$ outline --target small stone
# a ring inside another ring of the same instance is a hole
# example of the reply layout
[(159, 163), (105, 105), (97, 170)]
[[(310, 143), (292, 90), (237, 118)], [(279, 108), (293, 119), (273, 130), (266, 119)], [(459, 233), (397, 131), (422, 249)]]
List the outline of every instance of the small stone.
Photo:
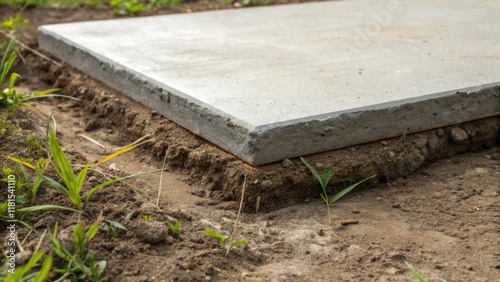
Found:
[(211, 281), (212, 280), (211, 276), (208, 276), (208, 275), (204, 277), (205, 281)]
[(310, 201), (309, 197), (308, 199), (307, 197), (304, 201), (305, 203), (309, 203)]
[(293, 162), (289, 159), (286, 159), (282, 161), (282, 167), (284, 168), (288, 168), (293, 166)]
[(451, 137), (454, 142), (460, 142), (468, 139), (468, 137), (469, 137), (465, 131), (459, 128), (453, 128), (451, 131)]
[(435, 269), (439, 269), (440, 270), (446, 267), (447, 265), (446, 263), (444, 264), (439, 261), (435, 260), (433, 261), (434, 267)]
[(107, 129), (107, 133), (109, 134), (113, 134), (114, 130), (113, 132), (113, 129)]
[(117, 165), (116, 163), (112, 163), (108, 168), (112, 171), (117, 171), (118, 170)]
[(25, 250), (21, 252), (20, 252), (15, 255), (16, 256), (16, 260), (15, 263), (21, 265), (23, 265), (28, 262), (31, 257), (32, 257), (33, 253), (33, 252), (29, 250)]
[(445, 133), (443, 129), (441, 128), (439, 128), (436, 133), (437, 136), (441, 138), (442, 137), (446, 134)]
[(261, 184), (262, 187), (267, 188), (271, 187), (273, 184), (274, 183), (270, 180), (264, 180)]
[(467, 193), (463, 193), (460, 197), (462, 197), (460, 198), (464, 200), (469, 198), (471, 196)]
[(240, 8), (243, 7), (243, 4), (239, 2), (236, 2), (232, 5), (236, 8)]
[(417, 139), (413, 141), (413, 142), (417, 148), (421, 149), (425, 147), (426, 146), (428, 141), (427, 140), (425, 137), (420, 135)]
[(497, 266), (496, 264), (494, 268), (496, 269), (500, 269), (500, 264), (497, 264)]
[(45, 217), (41, 219), (37, 222), (34, 225), (35, 228), (44, 228), (48, 227), (49, 228), (53, 226), (54, 226), (55, 222), (56, 221), (54, 217), (49, 215), (50, 216)]
[(493, 158), (489, 155), (484, 155), (484, 158), (489, 160)]
[(183, 264), (182, 262), (181, 268), (185, 270), (192, 270), (194, 269), (194, 265), (192, 263), (188, 262), (184, 262)]
[(181, 210), (178, 211), (178, 216), (181, 218), (185, 219), (189, 221), (191, 221), (193, 217), (192, 216), (192, 215)]
[(352, 210), (351, 212), (354, 214), (358, 214), (361, 212), (358, 210)]
[(474, 269), (475, 268), (471, 265), (466, 265), (465, 268), (470, 271), (473, 271)]
[(158, 115), (159, 114), (155, 111), (151, 111), (151, 116), (154, 117)]
[(384, 140), (385, 141), (381, 141), (381, 143), (383, 146), (387, 146), (390, 144), (388, 142)]
[(405, 260), (406, 258), (404, 254), (400, 253), (394, 253), (391, 255), (391, 259), (396, 260)]
[(389, 153), (388, 153), (390, 158), (394, 158), (395, 157), (395, 153), (391, 151), (389, 151)]
[(133, 231), (137, 239), (138, 239), (145, 243), (150, 244), (157, 244), (163, 242), (167, 237), (168, 231), (166, 225), (159, 222), (149, 221), (141, 221), (134, 226)]
[(390, 206), (393, 208), (401, 208), (401, 205), (398, 203), (394, 203)]
[(319, 162), (317, 163), (316, 164), (316, 168), (320, 169), (323, 168), (323, 164)]
[(88, 181), (91, 182), (96, 182), (97, 181), (97, 177), (96, 176), (93, 176), (89, 177)]

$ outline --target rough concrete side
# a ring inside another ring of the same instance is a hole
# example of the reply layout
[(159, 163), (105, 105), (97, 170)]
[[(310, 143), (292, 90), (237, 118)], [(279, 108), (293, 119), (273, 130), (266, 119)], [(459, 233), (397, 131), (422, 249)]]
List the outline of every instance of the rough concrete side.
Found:
[(383, 109), (353, 112), (324, 120), (313, 120), (276, 128), (257, 134), (256, 142), (250, 146), (250, 152), (254, 156), (254, 164), (265, 164), (280, 160), (361, 144), (449, 125), (500, 114), (500, 85), (469, 93), (462, 93), (458, 92), (453, 95), (406, 104), (400, 106)]

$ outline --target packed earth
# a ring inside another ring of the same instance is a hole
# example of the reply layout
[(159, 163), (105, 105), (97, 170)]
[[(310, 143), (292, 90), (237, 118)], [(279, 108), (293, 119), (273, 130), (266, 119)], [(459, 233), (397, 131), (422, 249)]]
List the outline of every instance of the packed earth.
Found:
[[(327, 207), (320, 196), (322, 189), (314, 175), (299, 159), (287, 159), (282, 162), (259, 167), (253, 167), (89, 77), (38, 52), (35, 26), (51, 23), (247, 7), (252, 4), (266, 5), (292, 3), (300, 1), (240, 2), (224, 3), (213, 0), (185, 1), (158, 9), (148, 8), (135, 13), (102, 4), (95, 8), (83, 2), (70, 8), (53, 2), (44, 5), (33, 3), (21, 9), (0, 2), (0, 55), (4, 56), (11, 39), (17, 56), (10, 71), (20, 75), (13, 87), (19, 94), (56, 88), (63, 97), (45, 97), (26, 101), (31, 107), (0, 108), (0, 220), (2, 281), (125, 281), (417, 281), (416, 275), (428, 281), (500, 281), (500, 116), (492, 117), (443, 127), (304, 157), (322, 176), (330, 170), (335, 172), (326, 190), (332, 196), (346, 187), (376, 174), (331, 205), (332, 225), (328, 219)], [(82, 175), (81, 190), (75, 196), (64, 192), (69, 174)], [(10, 73), (0, 87), (9, 89)], [(72, 173), (62, 169), (65, 157)], [(15, 195), (15, 210), (10, 208), (11, 195)], [(21, 11), (21, 19), (14, 30), (16, 15)]]

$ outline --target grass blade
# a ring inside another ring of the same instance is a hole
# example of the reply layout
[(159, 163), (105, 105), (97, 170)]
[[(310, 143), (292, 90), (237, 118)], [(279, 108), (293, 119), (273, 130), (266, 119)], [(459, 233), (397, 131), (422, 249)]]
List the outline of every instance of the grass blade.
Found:
[(72, 208), (62, 206), (54, 205), (39, 205), (37, 206), (32, 206), (24, 208), (18, 209), (19, 212), (30, 212), (44, 210), (65, 210), (77, 212), (79, 211)]
[(7, 276), (6, 282), (22, 281), (24, 276), (31, 270), (42, 257), (43, 255), (43, 251), (39, 251), (33, 255), (26, 264), (21, 267), (17, 268), (15, 274)]
[(207, 235), (209, 236), (218, 242), (223, 246), (225, 245), (227, 238), (225, 237), (221, 234), (211, 229), (207, 229), (203, 231), (202, 230), (201, 234)]
[(52, 267), (53, 259), (53, 258), (52, 254), (49, 254), (45, 260), (40, 270), (37, 275), (33, 281), (36, 282), (42, 282), (46, 281)]
[(50, 149), (52, 153), (52, 156), (58, 168), (58, 173), (69, 190), (73, 188), (75, 184), (75, 176), (73, 172), (72, 168), (63, 152), (56, 139), (55, 134), (52, 130), (49, 135), (49, 141)]
[(29, 163), (14, 157), (10, 156), (3, 156), (6, 158), (19, 164), (30, 168), (34, 170), (35, 170), (35, 167), (31, 164)]
[(245, 239), (237, 241), (235, 241), (230, 244), (231, 249), (232, 247), (236, 247), (242, 245), (246, 245), (247, 243)]
[(142, 144), (142, 143), (134, 145), (133, 145), (120, 150), (109, 155), (105, 157), (95, 164), (94, 163), (93, 167), (97, 167), (103, 163), (108, 161), (122, 154), (132, 150), (138, 146)]
[(327, 170), (323, 176), (321, 178), (321, 183), (322, 187), (326, 188), (330, 180), (334, 174), (332, 170)]
[(67, 189), (63, 186), (53, 179), (49, 177), (45, 176), (44, 175), (44, 179), (49, 183), (49, 185), (56, 189), (62, 193), (67, 197), (70, 198), (69, 193), (68, 189)]
[(424, 278), (413, 268), (411, 264), (410, 264), (406, 261), (404, 261), (406, 265), (415, 279), (416, 279), (420, 282), (426, 282)]
[(330, 203), (331, 204), (333, 203), (342, 197), (360, 184), (366, 181), (367, 180), (372, 178), (376, 176), (377, 175), (373, 175), (352, 185), (344, 189), (340, 192), (335, 195), (334, 196), (331, 200)]
[(17, 56), (18, 55), (14, 52), (12, 52), (8, 60), (4, 63), (1, 75), (0, 76), (0, 85), (3, 84), (3, 83), (9, 72)]
[(321, 176), (314, 167), (313, 167), (302, 157), (300, 157), (301, 162), (308, 168), (318, 181), (322, 184), (323, 184), (323, 178)]

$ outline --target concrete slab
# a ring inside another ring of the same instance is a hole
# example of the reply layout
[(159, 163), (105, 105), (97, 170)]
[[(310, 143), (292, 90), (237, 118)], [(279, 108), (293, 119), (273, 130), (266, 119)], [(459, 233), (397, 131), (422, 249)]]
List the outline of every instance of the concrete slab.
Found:
[(459, 1), (455, 0), (390, 0), (386, 1), (352, 0), (230, 10), (42, 26), (39, 30), (39, 45), (45, 50), (73, 66), (162, 114), (173, 121), (250, 163), (258, 165), (411, 132), (500, 113), (500, 88), (491, 88), (500, 84), (500, 17), (500, 2), (496, 0)]

